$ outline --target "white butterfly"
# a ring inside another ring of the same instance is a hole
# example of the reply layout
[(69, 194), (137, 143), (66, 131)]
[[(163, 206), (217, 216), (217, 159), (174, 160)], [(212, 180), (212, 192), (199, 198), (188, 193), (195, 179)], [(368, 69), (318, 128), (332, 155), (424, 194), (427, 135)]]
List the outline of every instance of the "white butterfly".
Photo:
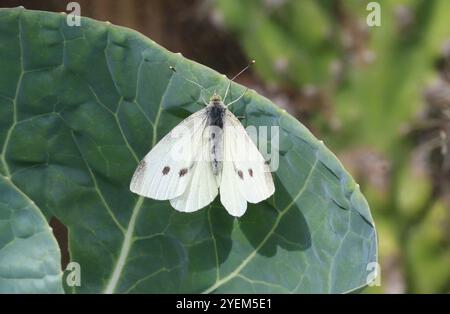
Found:
[[(230, 215), (240, 217), (246, 212), (247, 202), (256, 203), (263, 201), (272, 195), (275, 190), (269, 167), (264, 159), (238, 119), (228, 108), (232, 104), (238, 101), (245, 93), (225, 106), (220, 96), (214, 93), (206, 107), (193, 114), (184, 120), (156, 144), (139, 164), (131, 180), (130, 189), (134, 193), (157, 200), (170, 200), (172, 207), (181, 212), (193, 212), (206, 206), (212, 202), (220, 191), (220, 201)], [(231, 81), (224, 95), (225, 100), (230, 87)], [(197, 85), (202, 87), (193, 81), (187, 80)]]

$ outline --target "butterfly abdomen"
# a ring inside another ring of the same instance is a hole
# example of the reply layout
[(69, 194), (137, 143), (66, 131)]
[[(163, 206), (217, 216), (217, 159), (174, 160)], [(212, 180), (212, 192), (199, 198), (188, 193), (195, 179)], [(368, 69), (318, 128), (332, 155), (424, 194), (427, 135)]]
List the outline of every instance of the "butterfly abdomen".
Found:
[(209, 137), (211, 146), (211, 162), (213, 173), (216, 177), (220, 174), (222, 166), (223, 146), (223, 129), (225, 113), (226, 109), (222, 102), (218, 101), (213, 101), (210, 105), (207, 112), (208, 116), (208, 124), (210, 132)]

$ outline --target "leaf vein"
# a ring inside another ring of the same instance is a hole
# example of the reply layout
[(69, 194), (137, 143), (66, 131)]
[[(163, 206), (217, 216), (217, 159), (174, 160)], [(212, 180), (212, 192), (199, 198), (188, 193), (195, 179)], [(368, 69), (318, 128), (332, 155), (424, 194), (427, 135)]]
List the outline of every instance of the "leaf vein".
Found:
[(271, 229), (266, 236), (254, 250), (244, 259), (240, 265), (235, 268), (231, 273), (222, 279), (216, 282), (202, 293), (209, 293), (213, 291), (222, 285), (226, 283), (232, 279), (239, 274), (241, 270), (245, 268), (248, 263), (255, 257), (258, 251), (262, 248), (272, 235), (275, 231), (282, 218), (303, 194), (305, 192), (313, 173), (317, 166), (318, 160), (316, 153), (316, 158), (314, 163), (309, 172), (302, 187), (297, 194), (292, 200), (279, 214), (274, 224)]
[(23, 34), (21, 18), (21, 12), (18, 18), (18, 33), (20, 52), (20, 68), (21, 72), (17, 84), (15, 94), (13, 101), (13, 122), (7, 132), (3, 145), (1, 153), (1, 158), (4, 169), (7, 177), (9, 178), (11, 174), (10, 171), (9, 166), (6, 160), (6, 151), (8, 147), (12, 132), (17, 122), (17, 99), (19, 95), (19, 91), (21, 87), (24, 74), (24, 64), (23, 57), (24, 59), (23, 44)]

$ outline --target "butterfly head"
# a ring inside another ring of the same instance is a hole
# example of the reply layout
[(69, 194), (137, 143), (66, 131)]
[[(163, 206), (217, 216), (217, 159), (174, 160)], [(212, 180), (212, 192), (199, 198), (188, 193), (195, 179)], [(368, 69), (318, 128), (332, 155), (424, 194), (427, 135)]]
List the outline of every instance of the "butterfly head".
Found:
[(210, 101), (214, 103), (217, 102), (222, 102), (222, 100), (221, 96), (215, 93), (214, 93), (212, 97), (211, 96)]
[(210, 104), (214, 106), (216, 106), (223, 107), (224, 105), (222, 101), (222, 100), (221, 96), (216, 93), (215, 93), (211, 96), (210, 100)]

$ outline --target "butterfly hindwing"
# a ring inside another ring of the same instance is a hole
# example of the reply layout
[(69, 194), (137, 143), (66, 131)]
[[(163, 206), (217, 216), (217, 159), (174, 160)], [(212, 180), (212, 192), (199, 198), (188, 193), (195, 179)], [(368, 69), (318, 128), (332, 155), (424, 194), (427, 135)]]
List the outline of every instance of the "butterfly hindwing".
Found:
[(209, 135), (207, 131), (204, 131), (202, 138), (202, 143), (198, 148), (198, 152), (196, 160), (192, 168), (192, 173), (189, 179), (190, 180), (183, 194), (176, 198), (170, 200), (171, 205), (176, 209), (183, 212), (192, 212), (200, 209), (211, 203), (214, 200), (218, 193), (218, 186), (214, 175), (210, 157), (210, 151), (211, 147), (209, 139)]

